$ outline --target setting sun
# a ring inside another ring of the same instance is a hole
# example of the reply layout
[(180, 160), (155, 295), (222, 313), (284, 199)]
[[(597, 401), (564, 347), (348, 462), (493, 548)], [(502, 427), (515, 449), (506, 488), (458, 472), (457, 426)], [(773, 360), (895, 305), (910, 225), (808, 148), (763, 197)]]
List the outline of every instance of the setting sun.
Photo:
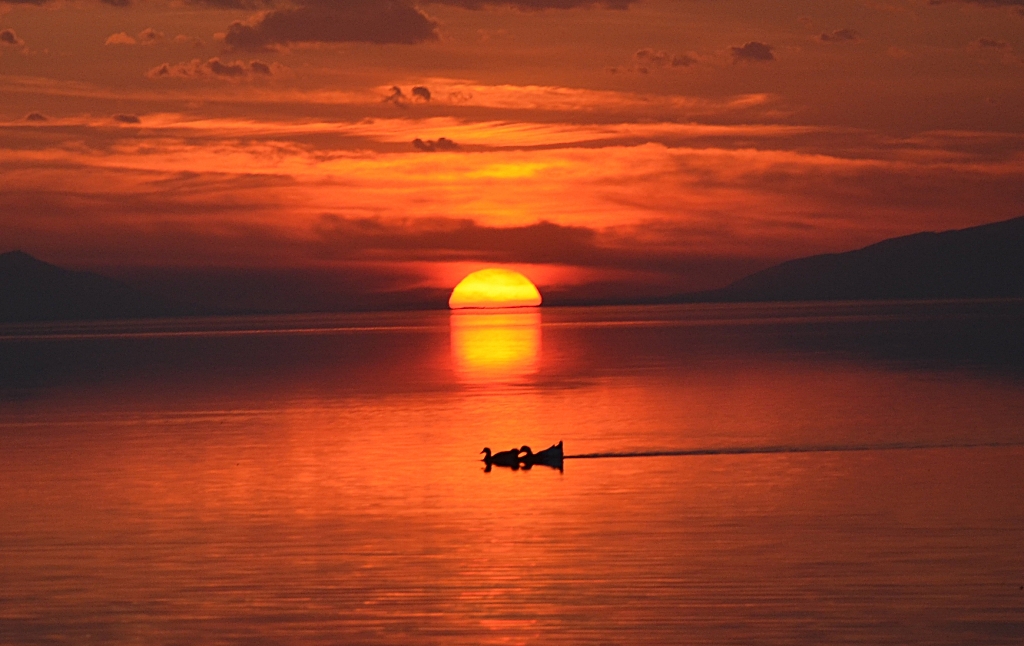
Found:
[(534, 284), (524, 275), (514, 271), (498, 268), (489, 268), (474, 272), (465, 277), (453, 290), (449, 300), (449, 305), (452, 309), (475, 308), (499, 308), (539, 306), (542, 301), (541, 295)]

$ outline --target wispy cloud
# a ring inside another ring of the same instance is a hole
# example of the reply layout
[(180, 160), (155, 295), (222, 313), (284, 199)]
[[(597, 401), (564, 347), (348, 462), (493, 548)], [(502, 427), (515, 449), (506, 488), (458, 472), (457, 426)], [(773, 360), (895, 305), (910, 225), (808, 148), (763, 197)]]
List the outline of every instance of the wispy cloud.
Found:
[(163, 33), (153, 28), (146, 28), (141, 31), (135, 36), (130, 36), (125, 32), (121, 32), (113, 34), (106, 39), (105, 45), (152, 45), (164, 42), (166, 39)]
[(828, 32), (824, 32), (819, 35), (817, 39), (823, 43), (833, 43), (856, 42), (862, 39), (859, 32), (853, 29), (848, 28), (844, 28)]
[(643, 48), (634, 53), (632, 62), (628, 66), (622, 67), (614, 67), (609, 70), (614, 73), (625, 71), (632, 71), (647, 74), (654, 70), (678, 68), (685, 68), (696, 65), (699, 61), (696, 55), (688, 53), (676, 54), (650, 48)]
[(454, 151), (459, 149), (459, 145), (450, 139), (445, 137), (441, 137), (436, 140), (423, 140), (419, 138), (414, 139), (412, 143), (414, 148), (421, 152), (447, 152)]
[(24, 40), (19, 37), (14, 30), (9, 28), (7, 29), (0, 30), (0, 47), (16, 47), (21, 48), (25, 46)]
[(267, 63), (258, 60), (225, 62), (215, 57), (205, 61), (196, 58), (191, 61), (174, 64), (165, 63), (147, 70), (146, 76), (153, 79), (161, 79), (165, 78), (176, 79), (206, 79), (210, 78), (226, 80), (238, 80), (265, 77), (269, 77), (280, 72), (284, 68), (276, 63)]
[[(431, 94), (430, 104), (493, 111), (507, 117), (523, 118), (523, 114), (536, 111), (572, 114), (572, 121), (583, 122), (591, 118), (607, 122), (608, 117), (650, 121), (669, 116), (675, 119), (693, 119), (709, 116), (749, 119), (754, 115), (778, 111), (777, 97), (763, 93), (746, 94), (709, 98), (700, 96), (649, 94), (558, 86), (524, 85), (488, 85), (466, 80), (425, 77), (411, 87), (428, 87)], [(415, 105), (401, 87), (389, 85), (345, 91), (333, 90), (306, 90), (291, 88), (247, 88), (244, 95), (225, 93), (215, 88), (198, 88), (180, 92), (171, 88), (156, 90), (115, 90), (91, 83), (9, 75), (0, 77), (0, 91), (83, 98), (147, 101), (193, 101), (199, 99), (213, 103), (321, 105), (360, 106), (366, 111), (399, 91), (402, 102)], [(283, 66), (270, 65), (272, 72), (286, 70)]]

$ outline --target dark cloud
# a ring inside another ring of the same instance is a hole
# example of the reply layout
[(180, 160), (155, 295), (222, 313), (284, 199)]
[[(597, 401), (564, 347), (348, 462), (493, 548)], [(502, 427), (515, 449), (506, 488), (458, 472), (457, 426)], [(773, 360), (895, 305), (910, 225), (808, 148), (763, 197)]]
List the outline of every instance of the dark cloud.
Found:
[[(346, 218), (325, 214), (316, 229), (322, 246), (317, 252), (317, 256), (339, 260), (383, 260), (400, 258), (405, 260), (551, 264), (591, 268), (660, 273), (669, 283), (692, 289), (705, 285), (722, 285), (771, 263), (762, 259), (719, 256), (683, 251), (670, 247), (652, 247), (648, 240), (635, 237), (628, 231), (604, 231), (581, 226), (566, 226), (544, 221), (517, 227), (491, 227), (466, 219), (390, 220), (379, 218)], [(631, 295), (634, 299), (649, 289), (632, 282)], [(685, 231), (668, 232), (684, 238)]]
[(389, 94), (382, 100), (386, 103), (391, 103), (404, 108), (408, 103), (408, 99), (399, 86), (392, 86)]
[(414, 147), (418, 150), (424, 152), (453, 151), (459, 148), (458, 144), (448, 138), (442, 137), (436, 140), (424, 140), (417, 138), (412, 142)]
[(411, 220), (391, 220), (375, 217), (346, 217), (323, 215), (316, 229), (321, 244), (316, 255), (337, 260), (385, 260), (394, 259), (432, 261), (478, 261), (482, 262), (556, 264), (586, 267), (690, 274), (706, 260), (674, 249), (652, 249), (650, 244), (624, 233), (613, 233), (580, 226), (566, 226), (544, 221), (517, 227), (494, 227), (479, 224), (469, 219), (436, 218)]
[(416, 8), (397, 0), (361, 0), (342, 3), (322, 3), (318, 2), (290, 8), (273, 10), (255, 17), (249, 21), (231, 23), (224, 37), (225, 44), (236, 50), (258, 51), (301, 43), (326, 43), (363, 42), (381, 44), (412, 44), (437, 39), (437, 24)]
[(392, 86), (387, 95), (381, 100), (385, 103), (391, 103), (399, 107), (407, 107), (411, 101), (421, 102), (425, 103), (431, 101), (432, 94), (428, 88), (423, 86), (415, 86), (411, 89), (411, 93), (407, 96), (399, 86)]
[(818, 38), (819, 41), (824, 43), (853, 42), (860, 40), (860, 34), (855, 30), (847, 28), (822, 33)]
[(0, 32), (0, 44), (8, 46), (20, 47), (24, 45), (24, 41), (18, 37), (12, 29), (5, 29)]
[(484, 226), (468, 219), (450, 219), (390, 220), (374, 217), (358, 218), (323, 215), (317, 229), (327, 255), (336, 258), (372, 258), (384, 251), (399, 252), (406, 258), (445, 260), (483, 260), (493, 262), (561, 262), (594, 254), (597, 233), (586, 227), (563, 226), (544, 221), (532, 225), (504, 228)]
[(730, 48), (734, 62), (770, 62), (775, 60), (772, 50), (772, 46), (761, 42), (751, 41), (740, 47), (734, 46)]
[(594, 6), (621, 10), (626, 9), (639, 0), (426, 0), (427, 3), (440, 4), (478, 10), (490, 7), (509, 6), (517, 9), (531, 11), (549, 9), (569, 9)]
[(636, 71), (643, 73), (647, 73), (653, 68), (688, 67), (698, 62), (696, 58), (686, 54), (671, 54), (667, 52), (649, 48), (645, 48), (637, 51), (634, 55), (635, 67)]
[(113, 120), (120, 123), (129, 124), (140, 124), (141, 122), (140, 118), (136, 115), (124, 114), (116, 114), (112, 116)]
[(261, 76), (269, 76), (274, 73), (274, 69), (280, 67), (275, 64), (268, 64), (258, 60), (245, 61), (223, 62), (218, 58), (214, 57), (204, 62), (199, 59), (175, 64), (165, 63), (151, 69), (146, 73), (147, 77), (155, 79), (166, 78), (217, 78), (229, 80), (235, 80)]
[(211, 73), (217, 76), (238, 77), (246, 74), (246, 68), (243, 64), (234, 63), (225, 64), (215, 58), (208, 61), (207, 66)]
[(33, 112), (26, 115), (25, 120), (33, 122), (42, 122), (49, 121), (47, 117), (41, 113), (37, 112)]

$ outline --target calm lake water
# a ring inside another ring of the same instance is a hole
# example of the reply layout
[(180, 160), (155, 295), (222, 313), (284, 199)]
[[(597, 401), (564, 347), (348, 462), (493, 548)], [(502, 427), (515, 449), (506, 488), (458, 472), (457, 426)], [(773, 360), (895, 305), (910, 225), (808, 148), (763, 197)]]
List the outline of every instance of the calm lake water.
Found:
[[(1024, 639), (1024, 303), (740, 305), (528, 310), (498, 314), (430, 312), (7, 327), (0, 331), (0, 644), (1020, 644)], [(480, 448), (545, 447), (561, 440), (567, 454), (703, 451), (707, 455), (566, 459), (563, 472), (550, 468), (482, 470)]]

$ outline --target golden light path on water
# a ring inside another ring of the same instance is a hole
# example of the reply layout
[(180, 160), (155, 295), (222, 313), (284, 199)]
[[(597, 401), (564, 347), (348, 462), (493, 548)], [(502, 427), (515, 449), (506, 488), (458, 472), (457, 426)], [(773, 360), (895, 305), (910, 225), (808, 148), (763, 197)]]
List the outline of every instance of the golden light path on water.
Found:
[(451, 342), (453, 365), (460, 381), (467, 383), (513, 382), (526, 379), (538, 372), (541, 352), (541, 314), (538, 308), (453, 311), (450, 320)]

